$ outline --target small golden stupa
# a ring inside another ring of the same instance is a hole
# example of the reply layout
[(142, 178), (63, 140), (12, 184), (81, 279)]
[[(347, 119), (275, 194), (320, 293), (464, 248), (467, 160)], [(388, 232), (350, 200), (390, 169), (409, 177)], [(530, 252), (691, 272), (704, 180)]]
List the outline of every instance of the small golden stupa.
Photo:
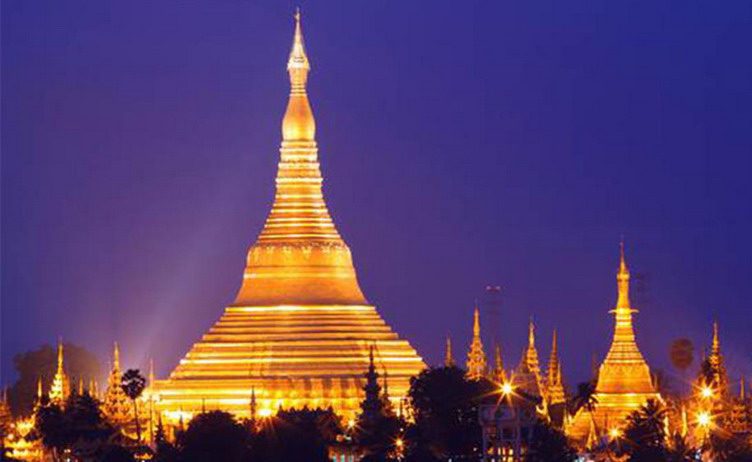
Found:
[(629, 296), (629, 288), (630, 274), (626, 263), (623, 242), (620, 247), (620, 263), (617, 275), (618, 295), (616, 306), (611, 312), (615, 314), (615, 325), (613, 339), (609, 352), (599, 369), (595, 393), (596, 403), (592, 415), (584, 408), (580, 409), (566, 428), (567, 434), (575, 440), (583, 441), (597, 438), (623, 426), (628, 415), (642, 406), (650, 399), (661, 401), (661, 396), (656, 390), (652, 380), (650, 370), (636, 343), (632, 319), (632, 314), (638, 311), (631, 307)]
[(399, 338), (368, 302), (359, 287), (350, 251), (334, 225), (324, 201), (313, 114), (306, 89), (310, 65), (305, 51), (299, 13), (295, 14), (294, 40), (287, 67), (292, 88), (282, 124), (282, 136), (274, 202), (264, 227), (248, 254), (242, 285), (234, 301), (219, 320), (192, 348), (166, 380), (155, 382), (153, 393), (157, 406), (169, 420), (178, 421), (204, 409), (222, 409), (245, 418), (255, 412), (262, 416), (274, 413), (278, 408), (331, 407), (340, 415), (354, 417), (363, 398), (364, 373), (369, 367), (369, 350), (373, 347), (376, 364), (388, 374), (390, 398), (397, 405), (409, 389), (409, 380), (426, 366), (407, 341)]

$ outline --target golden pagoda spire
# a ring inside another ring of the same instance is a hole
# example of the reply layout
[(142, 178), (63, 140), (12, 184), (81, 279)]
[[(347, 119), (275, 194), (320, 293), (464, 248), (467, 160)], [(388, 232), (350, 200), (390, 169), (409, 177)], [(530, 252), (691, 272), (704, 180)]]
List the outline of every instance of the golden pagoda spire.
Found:
[(532, 316), (529, 321), (528, 330), (528, 345), (524, 359), (530, 372), (533, 373), (539, 385), (542, 393), (543, 391), (542, 382), (539, 358), (535, 343), (535, 326)]
[(49, 402), (63, 406), (70, 393), (70, 384), (69, 379), (64, 370), (64, 352), (62, 339), (59, 338), (57, 350), (57, 369), (49, 393)]
[(124, 424), (130, 421), (130, 404), (126, 395), (122, 387), (122, 379), (120, 367), (120, 353), (118, 343), (114, 341), (111, 370), (108, 379), (107, 389), (106, 389), (102, 405), (103, 412), (111, 422), (118, 424)]
[(740, 378), (740, 380), (739, 399), (743, 401), (743, 400), (747, 399), (745, 398), (746, 388), (744, 376), (742, 375)]
[(710, 386), (718, 390), (720, 396), (727, 396), (728, 392), (728, 378), (720, 345), (719, 326), (717, 321), (713, 321), (713, 333), (710, 353), (707, 358), (708, 363), (712, 374)]
[(486, 359), (481, 337), (479, 310), (476, 304), (474, 311), (473, 326), (473, 336), (468, 353), (466, 364), (467, 371), (466, 373), (468, 378), (472, 380), (478, 380), (484, 376), (486, 369)]
[(547, 375), (547, 397), (550, 404), (557, 404), (565, 402), (565, 394), (563, 384), (562, 382), (561, 365), (558, 355), (557, 330), (554, 328), (552, 336), (552, 346), (548, 364)]
[(315, 137), (316, 125), (306, 89), (310, 65), (305, 49), (299, 10), (296, 14), (293, 42), (287, 65), (290, 82), (289, 99), (282, 123), (282, 136), (274, 202), (263, 229), (256, 242), (249, 251), (242, 286), (232, 306), (317, 305), (367, 305), (366, 300), (358, 284), (350, 250), (339, 234), (331, 218), (323, 195), (321, 174)]
[(444, 365), (446, 367), (455, 367), (455, 362), (453, 357), (451, 339), (449, 335), (447, 335), (446, 340), (445, 354)]
[(155, 382), (154, 363), (153, 358), (150, 358), (149, 365), (148, 382), (148, 386), (149, 388), (153, 387), (153, 386)]
[(506, 373), (504, 369), (503, 359), (500, 346), (497, 342), (494, 347), (494, 366), (492, 375), (492, 379), (498, 383), (502, 383), (506, 381)]

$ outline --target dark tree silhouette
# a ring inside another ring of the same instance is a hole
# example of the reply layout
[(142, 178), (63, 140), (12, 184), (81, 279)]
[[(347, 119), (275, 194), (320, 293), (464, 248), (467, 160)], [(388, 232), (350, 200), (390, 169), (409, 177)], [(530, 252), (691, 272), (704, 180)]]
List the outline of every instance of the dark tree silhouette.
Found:
[(291, 460), (313, 462), (323, 462), (328, 461), (328, 445), (334, 442), (341, 431), (339, 420), (332, 410), (312, 409), (304, 408), (297, 410), (280, 410), (274, 418), (262, 424), (254, 440), (254, 456), (263, 461)]
[(138, 400), (146, 386), (146, 379), (141, 375), (139, 370), (135, 369), (129, 369), (122, 376), (121, 386), (124, 392), (132, 402), (134, 410), (134, 417), (138, 444), (141, 444), (141, 434), (140, 421), (138, 407)]
[(554, 428), (548, 423), (544, 421), (538, 421), (533, 430), (533, 437), (528, 448), (527, 454), (525, 457), (525, 462), (572, 462), (577, 459), (577, 453), (570, 445), (565, 435), (560, 431)]
[(179, 451), (179, 461), (184, 462), (213, 462), (221, 459), (224, 462), (240, 462), (249, 460), (251, 439), (249, 434), (246, 430), (231, 414), (221, 411), (213, 411), (200, 414), (193, 418), (185, 431), (178, 436), (177, 444)]
[(709, 442), (710, 444), (710, 450), (714, 461), (721, 462), (747, 462), (752, 461), (752, 448), (747, 438), (743, 435), (729, 434), (719, 430), (711, 433)]
[[(41, 378), (45, 386), (49, 386), (55, 373), (57, 353), (55, 347), (48, 345), (44, 345), (37, 349), (23, 353), (16, 354), (13, 359), (14, 365), (18, 375), (18, 379), (8, 391), (9, 402), (14, 415), (30, 415), (37, 397), (37, 382)], [(65, 368), (68, 375), (76, 382), (80, 377), (86, 382), (93, 378), (101, 376), (102, 369), (96, 355), (83, 348), (66, 342), (64, 346), (65, 358)]]
[(41, 407), (37, 410), (36, 429), (42, 440), (43, 445), (51, 452), (56, 461), (66, 449), (75, 457), (83, 460), (100, 459), (116, 433), (114, 429), (101, 415), (98, 401), (86, 393), (81, 395), (75, 394), (71, 395), (66, 402), (64, 410), (52, 403)]
[(629, 456), (629, 462), (653, 462), (666, 460), (668, 452), (665, 444), (666, 438), (664, 426), (666, 411), (661, 404), (654, 400), (649, 400), (645, 405), (628, 416), (625, 432), (625, 448)]
[(478, 419), (478, 405), (481, 398), (494, 390), (494, 385), (486, 380), (473, 381), (465, 378), (465, 371), (456, 367), (436, 367), (426, 369), (412, 379), (408, 397), (413, 408), (415, 423), (407, 429), (408, 453), (417, 450), (430, 453), (432, 457), (443, 459), (476, 457), (482, 445), (480, 425)]

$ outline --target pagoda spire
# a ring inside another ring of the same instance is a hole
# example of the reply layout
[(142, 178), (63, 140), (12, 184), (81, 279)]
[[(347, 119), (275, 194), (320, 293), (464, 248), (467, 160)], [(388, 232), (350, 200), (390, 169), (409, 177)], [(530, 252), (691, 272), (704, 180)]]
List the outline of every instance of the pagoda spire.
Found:
[(486, 358), (481, 338), (480, 319), (479, 310), (476, 303), (474, 310), (473, 325), (473, 335), (466, 360), (467, 377), (472, 380), (478, 380), (485, 375), (486, 367)]
[(524, 359), (528, 369), (535, 377), (541, 391), (542, 393), (544, 389), (542, 381), (539, 357), (535, 343), (535, 325), (532, 317), (531, 316), (528, 326), (528, 344)]
[(711, 347), (710, 352), (706, 359), (709, 368), (710, 376), (705, 378), (710, 380), (710, 385), (719, 391), (719, 396), (726, 396), (728, 393), (728, 378), (725, 366), (724, 358), (721, 349), (718, 321), (714, 321)]
[(494, 366), (493, 370), (492, 379), (497, 382), (500, 383), (506, 382), (506, 373), (504, 367), (503, 359), (500, 346), (497, 342), (494, 347)]
[(57, 369), (50, 389), (49, 396), (50, 402), (64, 407), (65, 402), (70, 394), (70, 381), (64, 370), (64, 351), (62, 339), (61, 337), (58, 342), (57, 351)]
[(117, 342), (114, 342), (113, 349), (111, 370), (108, 379), (107, 387), (102, 405), (103, 413), (113, 422), (117, 424), (127, 424), (130, 420), (130, 404), (126, 395), (121, 386), (122, 378), (120, 366), (120, 350)]
[(321, 173), (316, 140), (316, 124), (306, 88), (311, 65), (305, 49), (300, 12), (296, 11), (293, 40), (287, 64), (290, 84), (290, 93), (282, 124), (282, 139), (276, 182), (276, 192), (271, 211), (257, 240), (248, 252), (243, 282), (233, 306), (318, 305), (364, 305), (368, 303), (358, 284), (350, 250), (340, 235), (329, 213), (322, 190), (323, 178)]
[(552, 336), (552, 346), (548, 364), (547, 375), (547, 397), (550, 404), (557, 404), (565, 402), (565, 394), (562, 381), (561, 366), (560, 360), (558, 355), (557, 330), (554, 328)]
[(453, 356), (451, 338), (447, 334), (446, 341), (444, 364), (445, 367), (455, 367), (455, 362)]

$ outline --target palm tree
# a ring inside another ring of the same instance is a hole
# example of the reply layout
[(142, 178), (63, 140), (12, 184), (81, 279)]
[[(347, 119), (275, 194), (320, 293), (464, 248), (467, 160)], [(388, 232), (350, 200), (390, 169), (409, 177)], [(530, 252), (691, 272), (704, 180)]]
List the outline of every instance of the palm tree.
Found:
[(141, 433), (138, 409), (138, 400), (146, 386), (146, 380), (140, 373), (139, 369), (129, 369), (123, 374), (121, 382), (121, 387), (126, 395), (130, 398), (133, 404), (135, 423), (138, 443), (141, 444)]

